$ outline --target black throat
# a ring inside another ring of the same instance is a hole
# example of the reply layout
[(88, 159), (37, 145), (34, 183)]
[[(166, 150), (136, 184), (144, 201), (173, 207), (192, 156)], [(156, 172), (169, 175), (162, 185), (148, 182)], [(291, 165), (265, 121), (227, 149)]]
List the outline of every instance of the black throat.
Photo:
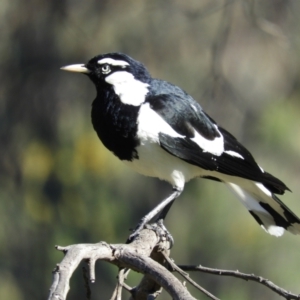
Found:
[(98, 89), (96, 98), (93, 102), (91, 116), (93, 126), (104, 146), (115, 154), (119, 159), (131, 161), (136, 158), (138, 158), (137, 152), (135, 148), (139, 145), (139, 143), (136, 137), (137, 131), (137, 121), (139, 109), (139, 106), (128, 105), (121, 102), (119, 98), (115, 93), (112, 87), (108, 87), (104, 89)]

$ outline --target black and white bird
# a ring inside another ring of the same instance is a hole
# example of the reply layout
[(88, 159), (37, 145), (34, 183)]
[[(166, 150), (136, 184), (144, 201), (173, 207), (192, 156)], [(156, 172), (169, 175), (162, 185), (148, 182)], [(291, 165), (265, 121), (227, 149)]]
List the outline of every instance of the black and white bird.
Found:
[(61, 68), (66, 71), (85, 73), (96, 86), (97, 94), (96, 98), (93, 102), (91, 115), (94, 128), (103, 144), (107, 148), (122, 161), (136, 171), (147, 176), (156, 177), (169, 182), (174, 187), (171, 195), (164, 200), (141, 220), (134, 234), (153, 218), (163, 219), (174, 201), (183, 191), (185, 183), (196, 177), (211, 179), (223, 182), (238, 196), (241, 202), (264, 230), (270, 234), (279, 237), (286, 230), (294, 234), (300, 234), (300, 220), (275, 194), (283, 194), (288, 188), (283, 182), (265, 171), (258, 165), (249, 151), (232, 135), (220, 126), (204, 112), (201, 106), (189, 95), (179, 87), (165, 81), (152, 78), (145, 66), (141, 63), (122, 53), (109, 53), (96, 56), (87, 63), (71, 65)]

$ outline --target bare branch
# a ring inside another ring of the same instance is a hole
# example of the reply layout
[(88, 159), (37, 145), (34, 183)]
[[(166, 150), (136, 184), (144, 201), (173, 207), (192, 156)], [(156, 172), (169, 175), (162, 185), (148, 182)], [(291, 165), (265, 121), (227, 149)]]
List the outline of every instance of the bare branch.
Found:
[[(81, 244), (64, 247), (56, 246), (58, 250), (63, 251), (65, 255), (61, 263), (57, 266), (53, 272), (53, 281), (48, 300), (65, 300), (69, 289), (69, 283), (71, 276), (82, 260), (89, 260), (89, 269), (94, 268), (94, 262), (99, 259), (109, 262), (116, 265), (120, 268), (129, 268), (146, 275), (157, 283), (157, 287), (162, 287), (171, 295), (173, 299), (188, 300), (196, 300), (190, 294), (182, 283), (170, 272), (164, 267), (156, 261), (149, 257), (154, 250), (158, 250), (157, 244), (159, 243), (159, 239), (153, 230), (144, 229), (136, 239), (130, 244), (118, 244), (110, 245), (104, 242), (93, 244)], [(94, 271), (90, 269), (91, 281), (95, 281)], [(133, 299), (143, 299), (135, 297), (136, 289), (131, 290)], [(146, 291), (150, 294), (156, 293), (156, 290), (150, 292)], [(122, 278), (119, 283), (122, 284), (123, 280)]]
[(161, 265), (149, 257), (145, 256), (138, 255), (135, 251), (126, 251), (128, 252), (122, 251), (122, 253), (118, 253), (117, 259), (129, 266), (137, 270), (138, 266), (142, 273), (146, 274), (154, 280), (162, 287), (171, 295), (173, 299), (179, 299), (177, 300), (187, 299), (196, 300), (190, 294), (184, 286), (174, 275)]
[(116, 285), (115, 289), (112, 296), (110, 300), (121, 300), (122, 289), (123, 287), (127, 289), (129, 291), (131, 291), (131, 288), (130, 288), (126, 285), (124, 283), (130, 270), (131, 269), (126, 269), (122, 268), (124, 269), (120, 269), (118, 275), (118, 281)]
[(210, 298), (215, 300), (219, 300), (219, 299), (200, 286), (194, 281), (189, 277), (189, 274), (184, 272), (181, 268), (176, 265), (172, 259), (171, 259), (166, 255), (165, 254), (165, 258), (170, 265), (173, 269), (173, 270), (177, 272), (182, 276), (191, 284), (200, 291)]
[[(161, 242), (154, 231), (149, 229), (144, 229), (131, 244), (109, 244), (102, 242), (95, 244), (80, 244), (63, 247), (57, 246), (56, 248), (64, 253), (65, 255), (61, 263), (57, 265), (53, 272), (53, 281), (49, 295), (48, 300), (65, 300), (69, 289), (69, 281), (73, 273), (83, 259), (89, 261), (89, 273), (91, 282), (95, 282), (95, 262), (100, 259), (112, 263), (120, 268), (117, 285), (113, 294), (111, 300), (121, 300), (122, 287), (131, 293), (131, 300), (157, 299), (163, 287), (174, 300), (195, 300), (188, 291), (183, 283), (176, 278), (171, 272), (176, 271), (195, 287), (211, 299), (218, 300), (218, 298), (208, 292), (191, 279), (185, 271), (197, 271), (224, 276), (230, 276), (250, 281), (254, 281), (264, 285), (279, 295), (289, 300), (300, 299), (300, 295), (293, 294), (276, 285), (271, 281), (260, 276), (242, 273), (238, 271), (215, 269), (200, 266), (181, 265), (177, 266), (169, 257), (170, 252), (169, 245), (167, 241)], [(128, 274), (130, 269), (144, 274), (140, 284), (134, 288), (127, 286), (124, 282)], [(88, 286), (88, 278), (85, 276), (86, 285)]]
[(183, 270), (188, 271), (198, 271), (211, 274), (223, 276), (229, 276), (238, 278), (243, 279), (247, 281), (254, 281), (266, 286), (267, 287), (286, 299), (290, 300), (295, 299), (300, 299), (300, 295), (299, 294), (297, 295), (287, 291), (280, 287), (274, 284), (274, 283), (267, 279), (257, 275), (251, 274), (242, 273), (238, 271), (217, 269), (204, 267), (200, 265), (196, 266), (184, 265), (179, 265), (178, 267)]

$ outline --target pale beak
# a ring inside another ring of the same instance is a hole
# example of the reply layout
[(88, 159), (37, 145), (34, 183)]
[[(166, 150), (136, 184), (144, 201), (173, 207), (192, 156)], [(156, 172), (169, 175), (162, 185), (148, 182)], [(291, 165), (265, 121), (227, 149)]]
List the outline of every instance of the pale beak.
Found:
[(90, 70), (85, 67), (85, 65), (81, 64), (72, 64), (74, 65), (70, 65), (63, 67), (61, 67), (61, 70), (73, 72), (85, 73), (86, 74), (90, 73)]

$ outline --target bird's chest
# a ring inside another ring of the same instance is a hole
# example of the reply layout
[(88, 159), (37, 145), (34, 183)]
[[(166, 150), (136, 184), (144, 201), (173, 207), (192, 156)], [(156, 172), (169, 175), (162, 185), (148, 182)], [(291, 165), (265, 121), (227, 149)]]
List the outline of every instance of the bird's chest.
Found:
[(117, 96), (114, 96), (109, 98), (101, 97), (97, 97), (92, 106), (92, 121), (94, 128), (103, 144), (121, 160), (127, 160), (132, 161), (137, 155), (135, 148), (138, 146), (138, 141), (136, 136), (137, 130), (138, 107), (122, 103)]

